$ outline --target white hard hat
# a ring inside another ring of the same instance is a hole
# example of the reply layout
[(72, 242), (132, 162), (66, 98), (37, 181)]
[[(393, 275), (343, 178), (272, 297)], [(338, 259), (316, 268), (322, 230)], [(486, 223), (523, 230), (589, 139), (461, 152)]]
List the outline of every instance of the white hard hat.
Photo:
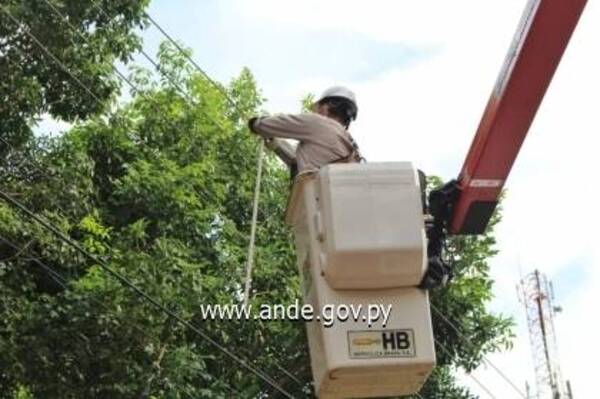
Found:
[(324, 91), (320, 97), (315, 101), (318, 103), (328, 98), (342, 98), (347, 100), (352, 104), (345, 111), (349, 123), (350, 120), (355, 120), (357, 116), (358, 108), (355, 95), (352, 91), (345, 87), (341, 86), (334, 86)]
[(358, 108), (355, 94), (347, 88), (342, 86), (333, 86), (324, 91), (320, 97), (318, 98), (316, 102), (320, 102), (324, 99), (332, 97), (339, 97), (344, 98), (352, 102), (354, 106)]

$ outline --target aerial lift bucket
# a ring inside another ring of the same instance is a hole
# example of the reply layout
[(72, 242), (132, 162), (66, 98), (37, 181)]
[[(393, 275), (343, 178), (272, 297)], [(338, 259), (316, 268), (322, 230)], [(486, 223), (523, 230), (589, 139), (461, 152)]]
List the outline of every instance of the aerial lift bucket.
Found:
[[(298, 265), (302, 277), (304, 302), (313, 306), (316, 315), (326, 306), (344, 305), (363, 310), (362, 318), (337, 321), (328, 327), (319, 319), (306, 323), (316, 395), (321, 398), (380, 397), (412, 394), (419, 390), (435, 365), (435, 356), (428, 293), (415, 287), (420, 283), (426, 268), (426, 242), (420, 189), (416, 171), (410, 163), (371, 163), (367, 164), (338, 164), (325, 166), (320, 171), (300, 174), (295, 180), (289, 200), (286, 219), (294, 227)], [(391, 305), (391, 313), (385, 326), (382, 318), (369, 326), (363, 314), (370, 305)]]

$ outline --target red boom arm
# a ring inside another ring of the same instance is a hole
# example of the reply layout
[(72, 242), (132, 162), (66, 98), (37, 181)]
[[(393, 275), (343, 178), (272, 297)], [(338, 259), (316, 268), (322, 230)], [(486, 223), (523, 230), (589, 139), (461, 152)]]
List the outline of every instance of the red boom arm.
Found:
[(526, 8), (493, 92), (485, 110), (476, 134), (466, 158), (458, 180), (460, 195), (453, 209), (449, 232), (457, 234), (481, 234), (487, 225), (498, 201), (501, 191), (549, 84), (584, 8), (587, 0), (530, 0)]

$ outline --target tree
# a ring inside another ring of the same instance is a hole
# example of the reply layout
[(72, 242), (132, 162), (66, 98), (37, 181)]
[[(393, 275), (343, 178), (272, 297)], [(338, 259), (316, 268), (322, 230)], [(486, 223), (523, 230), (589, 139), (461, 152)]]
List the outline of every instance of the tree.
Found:
[[(470, 373), (481, 364), (487, 354), (511, 348), (514, 335), (512, 331), (513, 323), (511, 318), (501, 315), (493, 315), (485, 308), (492, 298), (492, 281), (489, 274), (489, 261), (497, 252), (495, 245), (494, 228), (501, 220), (501, 208), (497, 208), (484, 234), (479, 236), (449, 236), (446, 248), (447, 262), (452, 266), (455, 277), (447, 287), (432, 291), (431, 302), (433, 326), (436, 343), (436, 354), (438, 366), (421, 391), (425, 398), (447, 398), (466, 399), (475, 398), (467, 390), (457, 385), (452, 372), (458, 367)], [(437, 187), (443, 184), (439, 178), (433, 176), (428, 182), (430, 188)]]
[[(246, 118), (259, 112), (263, 100), (249, 71), (245, 70), (226, 87), (221, 87), (235, 100), (235, 108), (205, 78), (185, 67), (180, 54), (163, 44), (159, 54), (161, 68), (187, 93), (181, 94), (169, 80), (154, 81), (141, 69), (132, 77), (142, 89), (133, 100), (109, 117), (98, 117), (75, 126), (64, 135), (46, 143), (47, 153), (34, 152), (24, 161), (35, 161), (48, 175), (37, 173), (23, 178), (5, 169), (0, 172), (12, 175), (2, 190), (9, 191), (155, 298), (198, 326), (229, 350), (270, 375), (280, 385), (298, 397), (309, 395), (311, 378), (304, 324), (290, 321), (212, 320), (201, 317), (199, 305), (241, 303), (258, 140), (247, 132)], [(48, 398), (154, 398), (275, 397), (275, 390), (205, 340), (181, 326), (118, 283), (93, 262), (80, 255), (6, 204), (0, 201), (0, 206), (0, 291), (0, 380), (5, 398), (27, 395)], [(458, 275), (451, 287), (434, 292), (433, 303), (448, 317), (459, 323), (470, 340), (466, 343), (439, 318), (434, 318), (435, 335), (451, 355), (438, 351), (440, 366), (424, 388), (426, 398), (473, 398), (466, 390), (456, 385), (451, 370), (455, 365), (471, 369), (480, 363), (482, 355), (509, 345), (509, 320), (489, 314), (484, 306), (492, 295), (487, 260), (494, 252), (492, 230), (480, 238), (456, 238), (449, 244)], [(289, 184), (287, 171), (269, 154), (264, 169), (253, 285), (253, 304), (292, 304), (301, 294), (290, 231), (282, 221)], [(63, 277), (63, 282), (40, 265), (49, 266)]]
[[(3, 0), (0, 6), (0, 89), (0, 137), (17, 147), (23, 145), (32, 135), (31, 127), (44, 114), (70, 122), (81, 120), (104, 111), (119, 92), (119, 85), (112, 68), (116, 60), (127, 62), (133, 52), (140, 48), (141, 42), (134, 29), (143, 27), (145, 22), (144, 10), (149, 0), (75, 0), (61, 1), (55, 0), (33, 1)], [(6, 153), (6, 143), (0, 143), (0, 157)], [(68, 70), (63, 69), (48, 53), (53, 54)], [(81, 81), (81, 86), (74, 77)], [(70, 22), (65, 22), (63, 16)]]

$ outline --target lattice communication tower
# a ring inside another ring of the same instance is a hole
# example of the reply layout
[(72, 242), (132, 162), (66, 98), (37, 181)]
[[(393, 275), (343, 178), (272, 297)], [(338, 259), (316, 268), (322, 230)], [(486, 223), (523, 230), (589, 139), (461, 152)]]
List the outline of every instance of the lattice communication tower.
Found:
[(557, 350), (556, 337), (554, 322), (554, 315), (562, 309), (554, 305), (554, 298), (552, 285), (545, 275), (536, 270), (521, 279), (518, 289), (521, 302), (525, 305), (531, 347), (534, 363), (537, 392), (530, 398), (541, 399), (573, 399), (569, 381), (564, 380), (561, 374)]

